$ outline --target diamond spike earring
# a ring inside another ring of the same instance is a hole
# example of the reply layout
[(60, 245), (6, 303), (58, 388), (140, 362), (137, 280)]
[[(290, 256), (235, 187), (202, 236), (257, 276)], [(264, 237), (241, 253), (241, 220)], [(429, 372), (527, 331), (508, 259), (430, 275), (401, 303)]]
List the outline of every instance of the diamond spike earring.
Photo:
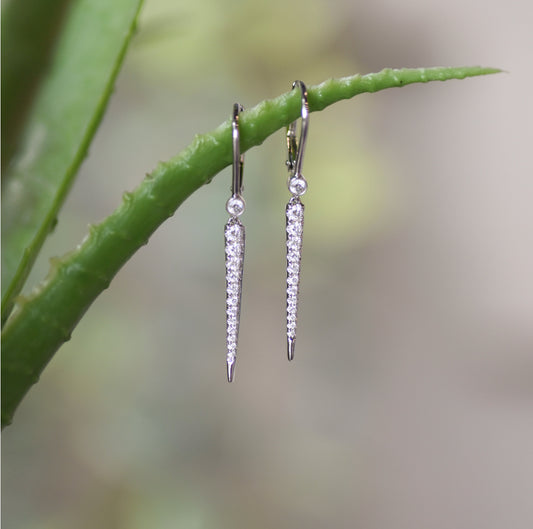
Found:
[(287, 264), (286, 298), (287, 302), (287, 348), (289, 361), (294, 358), (296, 335), (300, 274), (304, 213), (304, 206), (299, 197), (307, 191), (307, 183), (301, 172), (303, 158), (309, 123), (309, 111), (306, 85), (298, 80), (293, 83), (292, 89), (299, 87), (301, 91), (301, 116), (300, 139), (296, 139), (296, 120), (287, 128), (288, 159), (286, 163), (289, 173), (288, 188), (292, 195), (286, 207), (286, 230)]
[(239, 328), (243, 270), (245, 242), (245, 228), (238, 218), (245, 210), (245, 202), (241, 195), (242, 187), (244, 156), (240, 154), (239, 117), (239, 113), (244, 110), (240, 104), (235, 103), (233, 108), (232, 123), (233, 169), (231, 196), (225, 205), (230, 218), (225, 226), (225, 258), (226, 280), (226, 345), (227, 351), (226, 358), (228, 382), (232, 382), (234, 375)]

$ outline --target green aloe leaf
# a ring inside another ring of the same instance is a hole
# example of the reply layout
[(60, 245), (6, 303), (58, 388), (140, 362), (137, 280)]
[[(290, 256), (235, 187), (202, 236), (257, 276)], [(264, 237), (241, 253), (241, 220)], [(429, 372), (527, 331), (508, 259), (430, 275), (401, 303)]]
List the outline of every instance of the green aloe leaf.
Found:
[[(19, 300), (17, 308), (2, 331), (2, 426), (9, 424), (16, 408), (58, 348), (69, 339), (72, 331), (89, 306), (108, 285), (117, 272), (138, 249), (147, 242), (151, 234), (171, 215), (184, 200), (232, 162), (231, 119), (210, 133), (196, 136), (190, 146), (169, 161), (161, 164), (145, 178), (135, 191), (125, 194), (122, 204), (99, 225), (91, 227), (89, 235), (76, 249), (60, 259), (54, 259), (48, 276), (37, 291), (27, 299)], [(321, 110), (336, 102), (366, 92), (373, 92), (414, 83), (450, 80), (495, 73), (501, 70), (479, 67), (443, 68), (387, 70), (374, 74), (329, 80), (317, 86), (307, 87), (310, 112)], [(241, 153), (260, 144), (270, 135), (299, 117), (301, 102), (299, 92), (293, 91), (264, 102), (240, 114)]]
[(16, 0), (2, 3), (1, 32), (2, 45), (1, 50), (2, 85), (1, 104), (1, 125), (3, 133), (1, 137), (1, 167), (3, 173), (16, 150), (28, 111), (31, 107), (36, 93), (49, 64), (58, 35), (60, 34), (65, 15), (72, 0)]
[(142, 0), (73, 0), (68, 10), (48, 69), (27, 120), (21, 139), (21, 146), (4, 176), (5, 184), (2, 195), (2, 324), (6, 320), (46, 237), (53, 228), (57, 214), (69, 190), (103, 114), (129, 42), (134, 31), (136, 19)]

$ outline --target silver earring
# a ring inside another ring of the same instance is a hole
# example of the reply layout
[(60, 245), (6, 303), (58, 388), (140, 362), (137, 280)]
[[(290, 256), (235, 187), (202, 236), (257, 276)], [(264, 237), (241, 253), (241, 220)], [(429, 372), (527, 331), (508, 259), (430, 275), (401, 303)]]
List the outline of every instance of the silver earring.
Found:
[(289, 173), (288, 188), (292, 195), (286, 207), (286, 227), (287, 269), (286, 296), (287, 304), (287, 343), (288, 359), (292, 360), (294, 356), (296, 336), (298, 302), (304, 214), (304, 206), (299, 197), (307, 191), (307, 183), (301, 172), (303, 157), (307, 135), (309, 119), (309, 111), (306, 85), (298, 80), (293, 83), (293, 89), (299, 85), (301, 92), (301, 116), (300, 139), (296, 139), (296, 120), (287, 128), (288, 159), (286, 163)]
[(238, 218), (245, 210), (245, 202), (241, 195), (242, 187), (244, 156), (240, 154), (239, 117), (239, 113), (244, 110), (240, 104), (235, 103), (233, 108), (232, 123), (233, 169), (231, 196), (225, 205), (230, 218), (225, 226), (225, 258), (226, 280), (226, 358), (228, 382), (232, 382), (234, 376), (239, 328), (243, 270), (245, 242), (245, 228)]

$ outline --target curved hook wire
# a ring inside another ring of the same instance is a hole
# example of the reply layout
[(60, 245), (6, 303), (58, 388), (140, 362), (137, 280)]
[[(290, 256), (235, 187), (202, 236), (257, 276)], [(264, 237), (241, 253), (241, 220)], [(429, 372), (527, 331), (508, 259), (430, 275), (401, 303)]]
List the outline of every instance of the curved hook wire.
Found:
[(290, 178), (301, 176), (301, 170), (308, 129), (309, 119), (309, 110), (306, 85), (300, 80), (293, 81), (292, 89), (299, 85), (301, 92), (301, 118), (300, 137), (298, 142), (296, 138), (296, 126), (297, 120), (291, 123), (287, 130), (288, 159), (286, 163), (291, 174)]
[(233, 170), (232, 187), (231, 191), (233, 196), (240, 196), (242, 191), (244, 156), (240, 154), (239, 114), (244, 110), (244, 107), (238, 103), (235, 103), (233, 108), (232, 125), (233, 158)]

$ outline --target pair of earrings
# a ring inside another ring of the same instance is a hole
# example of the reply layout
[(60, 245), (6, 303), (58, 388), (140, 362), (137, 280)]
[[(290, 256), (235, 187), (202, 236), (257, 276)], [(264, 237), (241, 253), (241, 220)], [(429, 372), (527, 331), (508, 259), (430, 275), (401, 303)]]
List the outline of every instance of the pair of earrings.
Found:
[[(296, 120), (287, 128), (287, 138), (288, 158), (286, 164), (289, 172), (288, 189), (292, 195), (286, 207), (286, 230), (287, 264), (286, 295), (287, 343), (288, 359), (292, 360), (294, 356), (296, 333), (304, 212), (304, 206), (299, 198), (307, 191), (307, 183), (301, 172), (304, 150), (308, 131), (309, 111), (306, 85), (298, 80), (293, 83), (293, 89), (298, 86), (301, 91), (301, 124), (299, 141), (296, 136)], [(225, 228), (226, 301), (226, 340), (227, 352), (226, 357), (228, 382), (233, 381), (236, 358), (239, 328), (243, 270), (245, 243), (245, 229), (239, 218), (246, 208), (242, 193), (244, 156), (240, 154), (239, 115), (244, 108), (236, 102), (233, 109), (232, 126), (233, 160), (232, 195), (226, 203), (226, 209), (230, 216)]]

